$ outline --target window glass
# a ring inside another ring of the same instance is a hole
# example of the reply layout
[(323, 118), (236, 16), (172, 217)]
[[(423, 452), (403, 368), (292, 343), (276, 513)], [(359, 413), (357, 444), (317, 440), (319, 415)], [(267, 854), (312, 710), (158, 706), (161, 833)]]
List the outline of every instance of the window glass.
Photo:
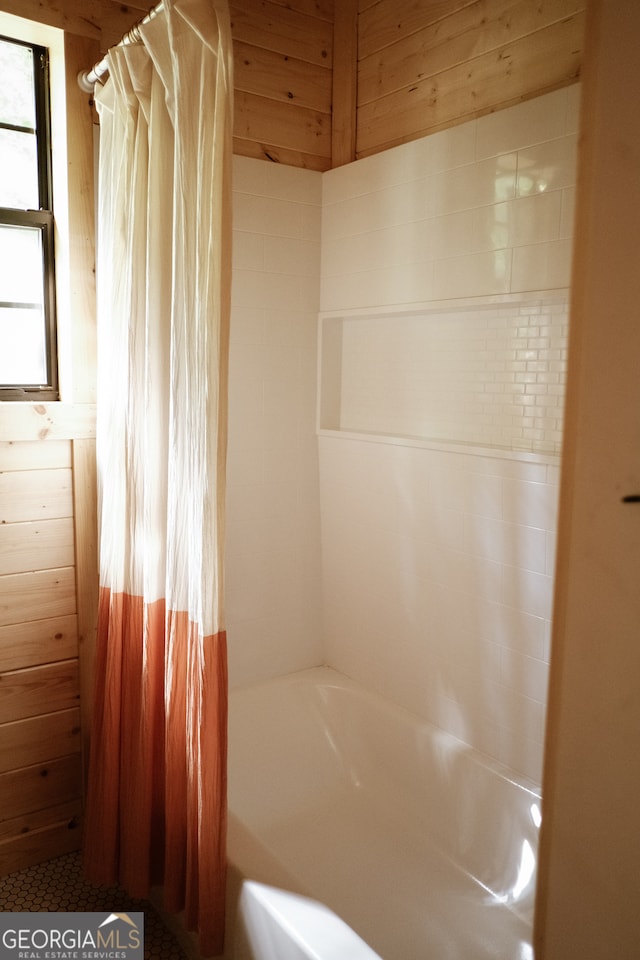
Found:
[(0, 178), (0, 207), (7, 207), (19, 209), (39, 209), (39, 196), (37, 146), (35, 134), (27, 134), (0, 127), (0, 170), (3, 174)]
[(34, 69), (31, 49), (0, 38), (0, 71), (2, 75), (2, 84), (0, 88), (0, 123), (26, 128), (35, 134), (36, 121), (35, 108)]
[(42, 332), (44, 320), (42, 307), (28, 305), (21, 308), (0, 306), (0, 340), (4, 346), (0, 355), (0, 386), (36, 385), (46, 381), (47, 375), (46, 356)]
[(0, 36), (0, 397), (7, 399), (57, 398), (57, 360), (56, 356), (53, 221), (51, 199), (48, 100), (48, 56), (45, 48)]
[(43, 301), (42, 262), (43, 258), (41, 230), (37, 228), (0, 225), (0, 262), (3, 268), (0, 272), (0, 302), (13, 304), (36, 303), (42, 308)]

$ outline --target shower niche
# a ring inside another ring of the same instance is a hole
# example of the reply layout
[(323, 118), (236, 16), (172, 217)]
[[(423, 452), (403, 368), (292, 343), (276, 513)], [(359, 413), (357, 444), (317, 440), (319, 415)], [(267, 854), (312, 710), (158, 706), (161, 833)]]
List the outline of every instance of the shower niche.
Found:
[(402, 440), (408, 443), (450, 443), (554, 455), (560, 453), (567, 350), (568, 304), (567, 290), (494, 300), (450, 301), (417, 310), (393, 310), (324, 315), (320, 317), (318, 431)]

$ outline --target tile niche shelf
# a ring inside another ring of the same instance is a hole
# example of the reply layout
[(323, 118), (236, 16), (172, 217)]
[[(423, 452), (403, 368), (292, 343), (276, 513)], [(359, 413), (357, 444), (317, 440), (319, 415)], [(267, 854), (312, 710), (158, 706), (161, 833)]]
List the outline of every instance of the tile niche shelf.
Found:
[(417, 445), (499, 451), (519, 458), (558, 457), (561, 445), (568, 324), (568, 290), (431, 303), (408, 309), (396, 308), (319, 315), (318, 432), (324, 434), (358, 436), (372, 440)]

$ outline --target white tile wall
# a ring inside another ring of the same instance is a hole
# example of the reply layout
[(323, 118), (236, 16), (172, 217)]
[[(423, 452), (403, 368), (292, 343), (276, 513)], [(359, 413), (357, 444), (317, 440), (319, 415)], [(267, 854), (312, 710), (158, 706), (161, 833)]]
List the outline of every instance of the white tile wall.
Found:
[[(321, 175), (242, 158), (234, 160), (234, 269), (230, 388), (227, 596), (231, 683), (239, 683), (327, 661), (535, 779), (540, 778), (549, 646), (558, 474), (557, 460), (548, 454), (476, 452), (462, 446), (430, 447), (352, 438), (338, 432), (320, 437), (318, 452), (313, 431), (317, 311), (381, 310), (469, 296), (534, 293), (540, 306), (544, 292), (568, 286), (573, 220), (578, 87), (572, 87)], [(456, 423), (474, 420), (474, 433), (504, 414), (504, 394), (513, 388), (513, 429), (535, 450), (542, 434), (558, 443), (564, 357), (557, 335), (558, 316), (525, 314), (516, 326), (521, 369), (498, 368), (505, 346), (475, 359), (474, 378), (485, 377), (486, 409), (478, 408), (477, 388)], [(425, 370), (411, 365), (395, 340), (383, 329), (377, 353), (397, 351), (396, 393), (377, 396), (374, 429), (382, 416), (411, 416), (425, 401)], [(373, 340), (350, 317), (353, 364)], [(469, 317), (458, 318), (457, 352), (472, 341)], [(428, 399), (442, 419), (451, 413), (452, 396), (443, 409), (436, 391)], [(361, 401), (354, 394), (343, 410), (354, 412)]]
[[(321, 310), (346, 315), (342, 325), (341, 422), (342, 431), (372, 431), (369, 439), (338, 431), (320, 436), (320, 476), (326, 660), (332, 664), (539, 782), (541, 772), (551, 622), (558, 478), (568, 307), (556, 292), (569, 286), (579, 90), (571, 87), (323, 175)], [(428, 309), (428, 302), (498, 295), (521, 302), (490, 310)], [(442, 438), (443, 446), (382, 438), (380, 433)], [(445, 445), (447, 439), (493, 446), (482, 456), (469, 447)], [(495, 445), (512, 448), (502, 455)]]
[[(321, 310), (328, 312), (372, 306), (405, 305), (420, 301), (563, 288), (569, 285), (572, 190), (575, 180), (578, 98), (575, 88), (566, 88), (550, 94), (324, 174), (323, 179), (323, 228)], [(417, 242), (408, 244), (397, 237), (411, 236)]]
[(348, 438), (337, 433), (320, 436), (320, 456), (325, 606), (325, 654), (328, 662), (535, 780), (541, 775), (552, 594), (552, 563), (558, 486), (554, 465), (488, 456)]
[(234, 157), (234, 248), (229, 387), (229, 427), (226, 562), (226, 596), (230, 681), (234, 686), (323, 662), (321, 637), (318, 472), (315, 430), (315, 364), (320, 258), (321, 174)]

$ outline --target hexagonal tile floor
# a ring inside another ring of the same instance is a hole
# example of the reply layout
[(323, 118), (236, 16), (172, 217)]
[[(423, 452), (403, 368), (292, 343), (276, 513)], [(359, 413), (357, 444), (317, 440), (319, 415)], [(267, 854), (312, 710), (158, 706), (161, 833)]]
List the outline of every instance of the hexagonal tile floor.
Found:
[(187, 960), (186, 955), (153, 906), (148, 901), (132, 899), (119, 886), (103, 887), (90, 884), (83, 878), (80, 853), (72, 853), (0, 878), (0, 912), (58, 911), (63, 912), (145, 912), (145, 960)]

